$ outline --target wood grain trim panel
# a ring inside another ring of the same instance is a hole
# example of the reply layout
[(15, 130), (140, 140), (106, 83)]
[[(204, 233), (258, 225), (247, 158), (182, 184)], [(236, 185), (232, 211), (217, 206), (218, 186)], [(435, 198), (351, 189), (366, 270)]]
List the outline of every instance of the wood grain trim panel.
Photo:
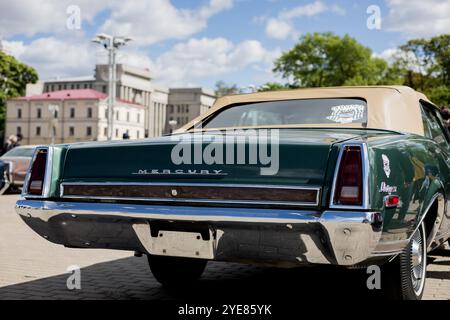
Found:
[(317, 204), (318, 194), (319, 190), (315, 189), (300, 189), (256, 187), (251, 188), (235, 186), (211, 186), (159, 185), (100, 185), (90, 184), (86, 185), (80, 184), (68, 184), (63, 186), (63, 197), (68, 198), (72, 197), (101, 198), (135, 198), (152, 200), (153, 199), (188, 200), (235, 201), (286, 202), (303, 203), (311, 205)]

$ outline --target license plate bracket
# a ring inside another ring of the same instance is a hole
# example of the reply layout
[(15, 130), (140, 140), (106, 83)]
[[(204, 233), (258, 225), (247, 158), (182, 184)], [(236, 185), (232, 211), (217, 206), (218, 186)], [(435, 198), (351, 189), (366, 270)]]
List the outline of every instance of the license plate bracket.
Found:
[(209, 240), (203, 240), (201, 233), (191, 232), (175, 231), (159, 230), (157, 237), (150, 237), (151, 241), (149, 250), (151, 254), (163, 256), (168, 256), (192, 258), (207, 259), (214, 259), (214, 239), (211, 230)]

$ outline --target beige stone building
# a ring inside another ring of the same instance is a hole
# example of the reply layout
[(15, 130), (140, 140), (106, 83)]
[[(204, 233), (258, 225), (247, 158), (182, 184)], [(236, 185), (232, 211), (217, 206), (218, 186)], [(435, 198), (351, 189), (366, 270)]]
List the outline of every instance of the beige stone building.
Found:
[[(145, 111), (144, 122), (144, 135), (150, 137), (159, 136), (163, 134), (166, 124), (165, 111), (168, 102), (169, 90), (155, 86), (151, 82), (152, 79), (149, 70), (118, 64), (116, 72), (117, 77), (116, 82), (116, 87), (117, 99), (119, 99), (144, 106)], [(108, 84), (109, 76), (108, 65), (96, 65), (94, 76), (79, 77), (73, 78), (59, 78), (52, 80), (44, 81), (42, 89), (44, 93), (62, 90), (94, 89), (105, 94), (108, 94)]]
[(202, 88), (174, 88), (169, 90), (169, 96), (167, 110), (167, 118), (165, 130), (166, 133), (170, 133), (186, 124), (200, 115), (206, 112), (214, 103), (216, 99), (214, 92), (206, 90)]
[[(23, 135), (23, 144), (50, 144), (53, 138), (55, 143), (68, 143), (93, 140), (107, 140), (107, 95), (92, 89), (82, 89), (80, 90), (65, 90), (45, 93), (45, 94), (16, 98), (8, 101), (7, 106), (5, 136), (19, 133)], [(145, 110), (143, 106), (135, 103), (118, 100), (115, 106), (114, 111), (113, 139), (123, 139), (123, 134), (127, 133), (131, 139), (139, 139), (144, 137), (145, 131)]]
[[(118, 108), (125, 104), (132, 105), (141, 105), (143, 109), (142, 121), (143, 125), (143, 131), (139, 138), (160, 136), (164, 134), (169, 133), (202, 114), (212, 106), (216, 98), (214, 93), (201, 88), (181, 88), (167, 89), (153, 85), (150, 70), (137, 68), (119, 64), (117, 68), (117, 79), (116, 86), (117, 98), (120, 103)], [(58, 78), (27, 86), (27, 96), (52, 93), (70, 90), (94, 90), (106, 96), (108, 92), (108, 65), (96, 65), (94, 76), (67, 78)], [(121, 139), (123, 128), (113, 128), (113, 136), (117, 130)], [(95, 136), (88, 140), (96, 139), (102, 140), (103, 134)], [(84, 104), (80, 102), (80, 109), (84, 108)], [(100, 104), (106, 106), (106, 100)], [(16, 121), (12, 117), (10, 121)], [(103, 126), (100, 130), (105, 130)], [(10, 132), (15, 132), (12, 128)]]

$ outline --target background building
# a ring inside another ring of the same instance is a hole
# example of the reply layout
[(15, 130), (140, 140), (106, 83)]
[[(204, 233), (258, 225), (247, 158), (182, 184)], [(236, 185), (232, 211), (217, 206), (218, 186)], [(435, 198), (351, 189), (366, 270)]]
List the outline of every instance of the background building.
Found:
[[(154, 86), (151, 82), (152, 78), (148, 69), (141, 69), (120, 64), (117, 67), (117, 98), (134, 103), (143, 105), (145, 109), (145, 134), (149, 137), (159, 136), (166, 133), (169, 133), (195, 118), (210, 108), (214, 103), (216, 98), (213, 92), (200, 88), (176, 88), (170, 89)], [(108, 65), (97, 65), (95, 69), (95, 75), (92, 77), (84, 77), (57, 79), (46, 81), (43, 85), (42, 92), (49, 92), (60, 90), (92, 89), (108, 94)], [(170, 120), (174, 120), (178, 123), (174, 126), (168, 125)], [(30, 93), (33, 87), (29, 87)]]
[(183, 126), (200, 115), (206, 112), (214, 103), (216, 99), (214, 92), (206, 90), (202, 88), (174, 88), (169, 90), (169, 95), (167, 113), (167, 118), (165, 130), (165, 133), (169, 133)]
[[(169, 89), (155, 86), (151, 83), (152, 79), (149, 70), (118, 64), (117, 69), (116, 89), (117, 95), (117, 108), (121, 109), (124, 105), (133, 106), (141, 106), (143, 112), (142, 119), (142, 131), (139, 138), (160, 136), (171, 132), (187, 123), (206, 111), (214, 104), (216, 98), (213, 92), (200, 88), (183, 88)], [(83, 93), (90, 92), (96, 92), (100, 100), (99, 104), (105, 107), (107, 103), (108, 85), (108, 65), (96, 65), (94, 76), (67, 78), (57, 78), (35, 84), (28, 85), (26, 97), (14, 100), (9, 104), (13, 110), (18, 102), (31, 101), (31, 109), (37, 103), (42, 103), (42, 98), (49, 94), (69, 91), (74, 95), (77, 90)], [(11, 117), (7, 119), (7, 128), (6, 137), (12, 133), (16, 133), (14, 127), (17, 121), (12, 110)], [(123, 128), (114, 126), (113, 135), (116, 139), (115, 131), (119, 129), (119, 138), (123, 137), (122, 132), (127, 129), (137, 131), (129, 127), (130, 123), (125, 123)], [(99, 135), (94, 134), (91, 138), (78, 136), (77, 139), (91, 140), (95, 139), (102, 140), (106, 136), (101, 131)], [(48, 137), (48, 132), (43, 131), (42, 136)], [(136, 134), (130, 134), (131, 138), (137, 137)], [(83, 108), (84, 102), (80, 102), (80, 108)], [(32, 115), (29, 121), (35, 121)], [(66, 139), (66, 136), (60, 136), (61, 139)], [(105, 130), (103, 125), (99, 130)], [(118, 125), (123, 124), (120, 119)], [(67, 96), (63, 101), (68, 101)], [(114, 118), (115, 126), (117, 120)]]
[[(7, 104), (6, 125), (6, 137), (13, 134), (23, 134), (22, 144), (50, 144), (54, 135), (54, 143), (67, 143), (94, 140), (107, 140), (107, 94), (91, 89), (82, 89), (80, 90), (65, 90), (45, 93), (28, 97), (22, 97), (9, 100)], [(131, 139), (143, 138), (145, 129), (144, 122), (145, 111), (142, 105), (121, 100), (117, 100), (114, 113), (113, 139), (122, 139), (124, 133), (128, 134)]]

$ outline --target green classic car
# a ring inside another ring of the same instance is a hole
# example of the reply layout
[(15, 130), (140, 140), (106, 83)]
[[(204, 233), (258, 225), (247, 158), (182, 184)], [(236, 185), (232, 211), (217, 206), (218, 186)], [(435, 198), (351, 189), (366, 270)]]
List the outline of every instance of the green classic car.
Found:
[(450, 193), (450, 137), (437, 108), (423, 95), (407, 87), (397, 86), (375, 86), (307, 89), (221, 97), (208, 112), (170, 136), (134, 141), (95, 142), (39, 147), (35, 154), (16, 211), (30, 227), (47, 240), (73, 248), (100, 248), (130, 250), (147, 255), (151, 270), (157, 280), (166, 285), (173, 285), (199, 279), (208, 260), (230, 261), (288, 267), (319, 264), (328, 264), (356, 268), (379, 265), (382, 271), (383, 289), (393, 297), (404, 299), (421, 299), (424, 289), (427, 253), (445, 243), (449, 237), (450, 224), (448, 204)]

